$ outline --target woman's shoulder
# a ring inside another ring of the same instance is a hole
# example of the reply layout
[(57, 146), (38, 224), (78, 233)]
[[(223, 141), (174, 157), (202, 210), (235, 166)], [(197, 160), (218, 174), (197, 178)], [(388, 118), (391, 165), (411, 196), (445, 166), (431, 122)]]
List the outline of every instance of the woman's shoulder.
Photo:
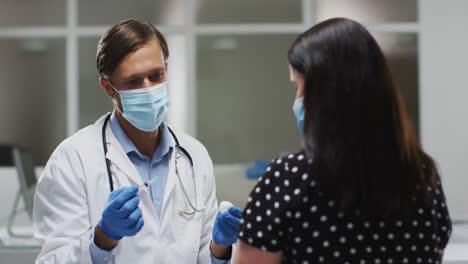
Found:
[(249, 244), (259, 248), (263, 248), (272, 251), (279, 251), (286, 245), (287, 241), (285, 238), (287, 229), (290, 228), (288, 221), (292, 213), (297, 211), (301, 202), (308, 192), (308, 186), (309, 176), (307, 172), (307, 167), (309, 163), (305, 153), (301, 152), (291, 153), (276, 158), (271, 161), (264, 174), (259, 180), (250, 194), (243, 215), (243, 224), (239, 235), (240, 239)]
[(292, 202), (306, 193), (310, 193), (311, 189), (316, 188), (316, 181), (310, 171), (310, 167), (312, 162), (303, 151), (291, 153), (279, 157), (272, 160), (263, 176), (259, 180), (251, 194), (249, 200), (271, 200), (278, 197), (284, 197), (286, 201), (290, 201)]
[(307, 170), (310, 165), (312, 164), (312, 160), (306, 157), (308, 156), (306, 154), (303, 150), (298, 152), (290, 153), (280, 156), (272, 160), (266, 170), (266, 174), (272, 171), (275, 172), (277, 171), (289, 173), (295, 173), (301, 170)]

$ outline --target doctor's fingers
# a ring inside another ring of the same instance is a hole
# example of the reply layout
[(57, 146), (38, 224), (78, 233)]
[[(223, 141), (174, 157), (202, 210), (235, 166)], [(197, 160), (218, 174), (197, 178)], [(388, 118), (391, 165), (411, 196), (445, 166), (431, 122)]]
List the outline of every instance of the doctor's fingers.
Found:
[(112, 208), (114, 212), (120, 219), (124, 219), (128, 217), (138, 206), (140, 201), (140, 197), (139, 196), (135, 196), (129, 200), (122, 205), (120, 209), (117, 210)]
[(119, 221), (121, 226), (127, 227), (131, 227), (133, 226), (143, 217), (141, 209), (138, 206), (128, 217), (124, 218)]
[(123, 187), (113, 192), (116, 192), (116, 194), (111, 193), (109, 197), (110, 201), (110, 206), (114, 209), (118, 210), (119, 209), (128, 201), (136, 196), (138, 191), (138, 187), (136, 186), (133, 186), (129, 187)]
[(138, 196), (139, 195), (135, 196), (126, 202), (118, 211), (121, 218), (128, 218), (129, 215), (137, 209), (140, 201), (140, 197)]
[(126, 189), (124, 188), (120, 188), (116, 190), (115, 190), (110, 193), (109, 198), (108, 200), (111, 201), (119, 194), (124, 190)]
[(242, 218), (242, 211), (238, 208), (233, 206), (229, 208), (228, 213), (233, 216), (240, 219)]
[(240, 229), (240, 222), (230, 221), (224, 221), (226, 220), (218, 222), (218, 227), (219, 225), (220, 229), (227, 231), (228, 230), (232, 232), (238, 232)]
[(240, 227), (234, 227), (230, 225), (224, 223), (220, 223), (218, 227), (222, 234), (226, 237), (236, 237), (240, 230)]
[(241, 220), (241, 218), (239, 218), (230, 214), (224, 214), (221, 220), (225, 223), (235, 226), (240, 226)]
[(141, 216), (137, 223), (132, 226), (125, 229), (124, 231), (124, 235), (127, 236), (133, 236), (137, 234), (142, 228), (144, 225), (144, 220)]

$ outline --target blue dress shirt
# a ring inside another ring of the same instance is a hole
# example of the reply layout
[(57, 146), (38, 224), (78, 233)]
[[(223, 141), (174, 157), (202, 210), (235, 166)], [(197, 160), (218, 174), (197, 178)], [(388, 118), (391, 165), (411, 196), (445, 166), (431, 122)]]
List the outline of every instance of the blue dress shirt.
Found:
[[(159, 145), (151, 159), (140, 153), (133, 143), (125, 133), (115, 115), (113, 111), (109, 123), (113, 133), (141, 177), (143, 182), (146, 182), (155, 178), (155, 180), (149, 187), (152, 200), (156, 214), (160, 217), (160, 215), (163, 203), (164, 192), (169, 172), (169, 163), (172, 151), (174, 151), (174, 142), (173, 142), (167, 125), (163, 123), (160, 127), (161, 136)], [(96, 264), (108, 263), (111, 259), (111, 251), (102, 250), (95, 245), (94, 241), (94, 237), (91, 237), (90, 250), (92, 262)], [(230, 261), (216, 259), (214, 256), (210, 256), (213, 264), (228, 264)]]

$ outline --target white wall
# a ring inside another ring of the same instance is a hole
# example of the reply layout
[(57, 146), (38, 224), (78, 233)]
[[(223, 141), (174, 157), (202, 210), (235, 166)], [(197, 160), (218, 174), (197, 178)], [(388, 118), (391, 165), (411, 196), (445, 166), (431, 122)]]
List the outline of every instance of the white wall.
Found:
[(420, 0), (420, 23), (421, 27), (420, 42), (420, 97), (422, 142), (425, 148), (435, 159), (439, 164), (451, 214), (454, 219), (468, 219), (468, 84), (468, 0)]
[(24, 39), (0, 39), (0, 144), (18, 144), (31, 150), (36, 164), (44, 164), (54, 149), (66, 135), (65, 98), (65, 76), (64, 65), (65, 43), (64, 39), (48, 39), (26, 38)]

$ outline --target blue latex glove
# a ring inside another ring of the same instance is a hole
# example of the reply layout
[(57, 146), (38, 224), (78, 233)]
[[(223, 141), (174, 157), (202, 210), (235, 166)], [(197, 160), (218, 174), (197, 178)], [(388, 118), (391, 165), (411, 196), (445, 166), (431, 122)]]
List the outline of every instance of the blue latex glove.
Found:
[(115, 240), (119, 240), (126, 236), (132, 236), (140, 231), (144, 224), (141, 210), (138, 206), (140, 199), (137, 194), (138, 190), (138, 186), (132, 186), (130, 187), (124, 187), (110, 193), (106, 207), (102, 214), (102, 218), (98, 224), (98, 226), (106, 235)]
[(270, 161), (268, 160), (256, 160), (246, 169), (245, 174), (248, 180), (256, 180), (262, 176), (263, 176), (266, 171), (267, 167), (270, 165)]
[(240, 229), (242, 215), (242, 211), (238, 208), (233, 206), (223, 213), (218, 213), (214, 226), (213, 231), (213, 239), (216, 244), (225, 246), (229, 246), (235, 243)]

